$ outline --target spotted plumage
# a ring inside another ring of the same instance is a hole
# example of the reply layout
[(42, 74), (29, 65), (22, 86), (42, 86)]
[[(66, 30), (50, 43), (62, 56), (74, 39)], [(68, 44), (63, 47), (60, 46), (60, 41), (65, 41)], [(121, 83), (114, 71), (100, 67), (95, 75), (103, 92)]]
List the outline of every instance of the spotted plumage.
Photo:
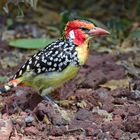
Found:
[(89, 51), (89, 40), (91, 40), (93, 36), (99, 36), (108, 34), (110, 33), (102, 29), (94, 26), (94, 24), (88, 21), (82, 20), (72, 20), (67, 23), (65, 27), (64, 34), (64, 38), (56, 41), (50, 44), (35, 54), (28, 60), (26, 62), (18, 71), (9, 82), (5, 84), (3, 88), (0, 89), (1, 94), (8, 91), (12, 88), (17, 86), (21, 84), (35, 88), (42, 96), (44, 96), (49, 93), (50, 93), (64, 83), (69, 80), (75, 77), (77, 73), (81, 66), (85, 64), (88, 57)]
[(57, 41), (49, 45), (40, 51), (36, 54), (31, 57), (19, 70), (15, 75), (13, 79), (16, 79), (22, 76), (22, 74), (23, 74), (28, 71), (32, 71), (35, 73), (33, 74), (38, 74), (57, 71), (58, 72), (60, 72), (64, 70), (70, 63), (77, 66), (79, 65), (79, 61), (77, 56), (77, 52), (75, 50), (76, 47), (75, 46), (71, 40), (67, 41), (68, 40), (64, 41), (62, 38), (61, 40), (57, 40)]

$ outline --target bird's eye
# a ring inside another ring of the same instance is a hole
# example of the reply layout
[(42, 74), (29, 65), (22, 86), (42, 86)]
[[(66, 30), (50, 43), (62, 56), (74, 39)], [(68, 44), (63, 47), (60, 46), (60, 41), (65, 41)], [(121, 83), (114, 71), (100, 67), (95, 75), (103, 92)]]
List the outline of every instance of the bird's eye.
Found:
[(89, 32), (89, 29), (85, 28), (86, 27), (81, 27), (80, 29), (85, 32)]

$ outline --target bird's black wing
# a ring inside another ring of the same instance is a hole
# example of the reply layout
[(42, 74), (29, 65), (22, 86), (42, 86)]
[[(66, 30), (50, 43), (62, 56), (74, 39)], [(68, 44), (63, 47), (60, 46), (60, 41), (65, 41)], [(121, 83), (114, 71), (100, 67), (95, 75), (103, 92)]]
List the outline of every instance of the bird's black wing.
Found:
[(75, 48), (74, 44), (66, 42), (63, 40), (57, 40), (46, 47), (34, 55), (28, 60), (26, 62), (19, 70), (15, 75), (13, 78), (14, 79), (21, 77), (24, 73), (28, 71), (32, 71), (36, 74), (38, 74), (50, 72), (56, 71), (59, 72), (63, 70), (71, 63), (73, 56), (74, 55), (78, 55), (75, 52)]

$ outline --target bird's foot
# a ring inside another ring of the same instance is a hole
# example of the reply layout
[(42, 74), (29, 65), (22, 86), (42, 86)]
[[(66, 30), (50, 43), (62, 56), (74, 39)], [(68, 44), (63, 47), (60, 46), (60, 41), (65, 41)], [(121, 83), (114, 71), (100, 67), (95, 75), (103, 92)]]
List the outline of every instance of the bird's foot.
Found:
[[(54, 113), (54, 119), (56, 114), (57, 117), (58, 115), (59, 116), (59, 120), (63, 120), (66, 124), (67, 123), (71, 120), (70, 118), (70, 114), (56, 103), (55, 101), (48, 96), (44, 96), (43, 98), (44, 98), (45, 103), (47, 103), (47, 107), (49, 105), (52, 111), (51, 113)], [(56, 120), (57, 118), (56, 116)]]
[(57, 103), (49, 96), (43, 96), (44, 101), (51, 104), (52, 106), (58, 110), (59, 110), (59, 107)]

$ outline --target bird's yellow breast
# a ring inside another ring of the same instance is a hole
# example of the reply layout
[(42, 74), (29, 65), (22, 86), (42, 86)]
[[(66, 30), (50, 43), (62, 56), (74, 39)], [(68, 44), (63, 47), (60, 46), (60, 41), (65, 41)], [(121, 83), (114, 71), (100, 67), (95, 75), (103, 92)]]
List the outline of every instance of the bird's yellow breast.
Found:
[(88, 44), (88, 40), (86, 40), (83, 44), (77, 47), (76, 50), (78, 53), (78, 57), (80, 64), (80, 65), (84, 65), (86, 63), (89, 53)]

